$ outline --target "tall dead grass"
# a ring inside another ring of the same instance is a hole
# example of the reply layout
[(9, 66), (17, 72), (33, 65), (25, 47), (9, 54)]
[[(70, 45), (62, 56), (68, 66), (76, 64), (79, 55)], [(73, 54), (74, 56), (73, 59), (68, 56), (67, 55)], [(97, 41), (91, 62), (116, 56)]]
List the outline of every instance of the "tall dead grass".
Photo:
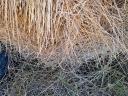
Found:
[[(37, 56), (43, 55), (47, 57), (55, 54), (61, 54), (62, 57), (73, 55), (74, 56), (79, 57), (79, 54), (88, 54), (89, 58), (90, 56), (108, 52), (113, 53), (119, 51), (127, 51), (124, 42), (124, 38), (128, 36), (124, 36), (123, 19), (122, 19), (125, 2), (125, 0), (0, 0), (0, 40), (7, 42), (16, 46), (20, 53), (24, 52), (32, 55), (32, 52), (35, 52)], [(86, 59), (88, 56), (83, 57)]]

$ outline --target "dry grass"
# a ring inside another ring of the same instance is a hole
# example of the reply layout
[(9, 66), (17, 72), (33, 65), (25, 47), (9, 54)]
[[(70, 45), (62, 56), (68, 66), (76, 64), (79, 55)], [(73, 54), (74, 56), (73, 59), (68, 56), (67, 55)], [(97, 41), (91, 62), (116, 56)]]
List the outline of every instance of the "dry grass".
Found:
[(127, 16), (127, 8), (125, 0), (0, 0), (0, 41), (4, 42), (7, 48), (10, 59), (7, 76), (0, 81), (0, 96), (4, 95), (17, 96), (125, 96), (128, 91), (128, 68), (127, 41), (128, 34), (124, 27), (127, 20), (124, 15), (125, 12)]
[(49, 55), (45, 57), (49, 57), (52, 54), (57, 54), (57, 50), (62, 50), (58, 52), (63, 55), (61, 57), (65, 57), (70, 54), (70, 55), (73, 54), (73, 56), (78, 56), (77, 52), (78, 48), (84, 54), (88, 52), (89, 53), (93, 52), (93, 54), (107, 53), (106, 52), (106, 51), (110, 51), (110, 53), (118, 52), (116, 51), (119, 50), (127, 51), (127, 47), (126, 49), (123, 39), (124, 41), (124, 28), (122, 28), (123, 21), (122, 18), (123, 14), (122, 13), (124, 8), (125, 0), (119, 1), (121, 0), (0, 0), (0, 13), (1, 13), (0, 17), (1, 21), (0, 28), (0, 32), (1, 40), (4, 41), (8, 42), (17, 46), (17, 51), (18, 49), (20, 53), (26, 53), (30, 54), (35, 51), (37, 57), (38, 56), (46, 54)]

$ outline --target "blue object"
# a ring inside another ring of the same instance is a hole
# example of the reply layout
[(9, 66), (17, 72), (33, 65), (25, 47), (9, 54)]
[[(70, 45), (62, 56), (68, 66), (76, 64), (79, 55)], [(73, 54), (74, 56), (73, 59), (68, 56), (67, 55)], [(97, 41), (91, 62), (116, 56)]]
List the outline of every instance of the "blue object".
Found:
[(1, 52), (0, 53), (0, 79), (2, 79), (4, 77), (8, 70), (8, 56), (6, 52), (7, 51), (3, 51)]

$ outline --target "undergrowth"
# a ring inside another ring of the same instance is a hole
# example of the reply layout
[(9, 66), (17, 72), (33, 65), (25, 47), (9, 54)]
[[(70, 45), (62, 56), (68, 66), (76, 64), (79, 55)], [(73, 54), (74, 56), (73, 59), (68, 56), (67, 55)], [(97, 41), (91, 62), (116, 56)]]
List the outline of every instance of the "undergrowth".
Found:
[(98, 58), (102, 60), (92, 59), (87, 60), (89, 61), (84, 62), (73, 68), (71, 68), (71, 66), (62, 65), (67, 68), (65, 70), (63, 69), (57, 64), (53, 66), (47, 64), (40, 59), (38, 58), (33, 58), (32, 56), (28, 57), (27, 58), (23, 56), (18, 52), (12, 49), (10, 49), (11, 51), (10, 56), (10, 61), (9, 65), (8, 72), (4, 78), (0, 81), (0, 95), (3, 96), (9, 95), (10, 96), (127, 96), (128, 90), (127, 91), (128, 85), (128, 63), (127, 54), (119, 53), (116, 54), (116, 58), (114, 57), (105, 56), (104, 59), (100, 57)]
[(127, 96), (128, 92), (128, 63), (127, 56), (128, 58), (127, 49), (127, 32), (126, 28), (124, 28), (126, 20), (124, 15), (127, 7), (126, 8), (127, 1), (123, 0), (0, 0), (0, 40), (2, 41), (6, 48), (7, 53), (9, 57), (9, 62), (8, 71), (5, 77), (0, 80), (0, 96), (66, 96)]

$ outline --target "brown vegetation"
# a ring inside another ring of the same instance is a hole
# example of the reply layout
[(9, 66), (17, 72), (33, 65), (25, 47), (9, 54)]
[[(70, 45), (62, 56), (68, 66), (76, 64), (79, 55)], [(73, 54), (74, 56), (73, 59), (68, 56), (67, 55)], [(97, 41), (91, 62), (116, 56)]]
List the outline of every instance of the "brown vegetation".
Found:
[(72, 54), (77, 54), (77, 48), (85, 54), (86, 54), (87, 50), (89, 52), (93, 52), (93, 56), (95, 54), (106, 53), (106, 51), (113, 53), (123, 49), (123, 51), (127, 49), (125, 46), (123, 39), (124, 39), (124, 35), (122, 26), (123, 24), (123, 19), (122, 19), (125, 0), (0, 0), (0, 22), (1, 20), (0, 27), (0, 40), (11, 43), (12, 44), (16, 46), (19, 51), (19, 52), (23, 52), (25, 50), (30, 50), (38, 55), (47, 54), (48, 56), (51, 52), (56, 54), (57, 49), (61, 49), (61, 53), (69, 55), (69, 54), (74, 53)]

